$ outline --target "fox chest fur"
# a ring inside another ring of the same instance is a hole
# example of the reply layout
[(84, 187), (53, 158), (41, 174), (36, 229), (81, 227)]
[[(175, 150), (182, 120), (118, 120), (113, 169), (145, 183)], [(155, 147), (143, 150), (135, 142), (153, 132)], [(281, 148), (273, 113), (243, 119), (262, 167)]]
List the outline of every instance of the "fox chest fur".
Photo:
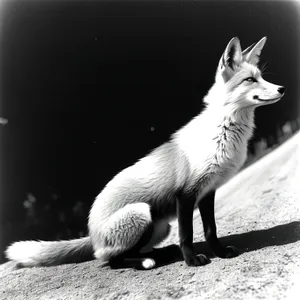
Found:
[[(200, 118), (195, 118), (189, 126), (179, 131), (175, 138), (179, 146), (188, 159), (190, 172), (188, 182), (188, 188), (193, 187), (198, 195), (197, 202), (209, 191), (217, 188), (233, 176), (245, 162), (247, 155), (247, 149), (248, 141), (252, 135), (252, 131), (254, 126), (252, 114), (245, 112), (245, 115), (237, 120), (230, 116), (220, 116), (216, 115), (214, 120), (211, 113), (207, 114), (212, 118), (206, 121), (206, 111)], [(195, 132), (198, 131), (200, 126), (202, 129), (199, 139), (190, 137), (195, 136)]]

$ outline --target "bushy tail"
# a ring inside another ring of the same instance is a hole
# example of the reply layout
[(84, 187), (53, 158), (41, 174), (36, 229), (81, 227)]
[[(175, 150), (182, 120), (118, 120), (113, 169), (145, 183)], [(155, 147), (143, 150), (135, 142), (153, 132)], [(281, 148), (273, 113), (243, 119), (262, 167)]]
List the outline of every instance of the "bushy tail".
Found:
[(51, 242), (47, 241), (22, 241), (14, 243), (8, 247), (5, 253), (7, 258), (18, 263), (21, 266), (27, 267), (42, 266), (50, 266), (69, 263), (72, 263), (90, 260), (94, 258), (93, 253), (93, 249), (90, 237), (84, 237), (84, 238), (62, 241), (55, 241)]

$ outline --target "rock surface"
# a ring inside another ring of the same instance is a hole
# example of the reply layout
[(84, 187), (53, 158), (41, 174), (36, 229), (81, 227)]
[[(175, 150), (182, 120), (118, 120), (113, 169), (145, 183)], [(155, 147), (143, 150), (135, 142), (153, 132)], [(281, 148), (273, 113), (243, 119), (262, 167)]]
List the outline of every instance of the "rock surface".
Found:
[[(211, 263), (202, 267), (187, 267), (182, 260), (148, 271), (140, 271), (129, 269), (112, 270), (108, 267), (103, 267), (96, 261), (52, 267), (25, 269), (16, 269), (11, 261), (0, 266), (0, 299), (94, 299), (214, 299), (273, 299), (300, 299), (300, 163), (300, 131), (284, 144), (251, 166), (241, 172), (218, 191), (216, 206), (216, 219), (222, 244), (237, 246), (243, 253), (234, 259), (221, 259), (212, 257), (204, 241), (201, 220), (196, 210), (194, 220), (194, 240), (197, 253), (205, 253), (211, 257)], [(172, 232), (168, 238), (161, 246), (178, 243), (177, 224), (173, 221)]]

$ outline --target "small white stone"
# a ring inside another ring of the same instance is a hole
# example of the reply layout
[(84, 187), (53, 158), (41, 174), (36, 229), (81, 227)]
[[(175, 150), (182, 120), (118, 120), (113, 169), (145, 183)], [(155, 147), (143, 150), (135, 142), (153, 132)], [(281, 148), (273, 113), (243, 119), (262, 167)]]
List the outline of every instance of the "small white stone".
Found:
[(154, 267), (156, 263), (155, 264), (155, 260), (148, 258), (144, 260), (143, 259), (142, 266), (146, 269), (150, 269)]

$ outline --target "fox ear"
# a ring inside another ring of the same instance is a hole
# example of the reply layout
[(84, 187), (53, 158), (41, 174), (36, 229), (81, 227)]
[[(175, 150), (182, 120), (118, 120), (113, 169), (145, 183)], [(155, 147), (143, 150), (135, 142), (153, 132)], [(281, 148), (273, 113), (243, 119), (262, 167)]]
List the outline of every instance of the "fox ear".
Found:
[(244, 61), (246, 57), (253, 48), (254, 47), (256, 43), (254, 43), (252, 44), (244, 50), (243, 50), (242, 54), (243, 58)]
[(243, 60), (256, 66), (259, 61), (261, 52), (264, 46), (267, 39), (267, 37), (263, 37), (260, 41), (255, 44), (253, 44), (249, 47), (243, 51), (242, 56), (243, 54)]
[(235, 37), (230, 40), (220, 60), (219, 65), (219, 70), (223, 70), (224, 69), (228, 66), (232, 69), (234, 68), (234, 65), (239, 65), (242, 61), (242, 53), (239, 38)]

